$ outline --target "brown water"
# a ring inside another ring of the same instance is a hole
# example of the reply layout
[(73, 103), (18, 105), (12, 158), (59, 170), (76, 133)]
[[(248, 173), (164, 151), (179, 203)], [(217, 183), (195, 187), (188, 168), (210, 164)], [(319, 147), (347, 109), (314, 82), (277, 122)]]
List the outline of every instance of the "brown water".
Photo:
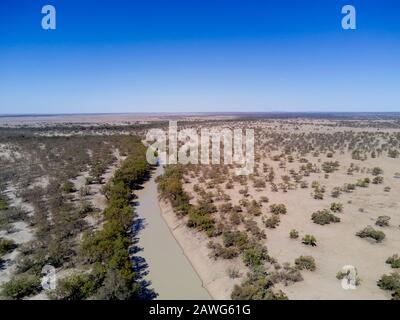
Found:
[(144, 228), (139, 231), (139, 239), (138, 246), (144, 249), (137, 254), (145, 259), (148, 266), (148, 273), (144, 279), (151, 281), (150, 288), (153, 288), (158, 295), (157, 299), (211, 299), (210, 295), (202, 286), (202, 282), (184, 254), (181, 248), (173, 236), (162, 216), (158, 202), (157, 186), (154, 179), (164, 171), (161, 166), (154, 171), (151, 179), (144, 184), (144, 188), (136, 192), (139, 204), (135, 209), (140, 219), (143, 219)]

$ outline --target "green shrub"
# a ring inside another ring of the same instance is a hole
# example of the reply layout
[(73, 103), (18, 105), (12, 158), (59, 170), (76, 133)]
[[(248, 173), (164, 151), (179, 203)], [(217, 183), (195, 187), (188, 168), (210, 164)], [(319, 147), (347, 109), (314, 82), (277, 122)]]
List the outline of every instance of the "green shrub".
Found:
[(295, 260), (295, 264), (298, 269), (301, 270), (305, 269), (311, 271), (317, 270), (316, 269), (315, 259), (311, 256), (301, 256)]
[(246, 266), (255, 267), (253, 266), (261, 265), (268, 257), (267, 253), (267, 249), (263, 246), (257, 243), (255, 243), (255, 244), (247, 249), (243, 252), (243, 262), (244, 262)]
[(270, 209), (271, 213), (278, 215), (281, 214), (285, 214), (287, 213), (287, 209), (285, 205), (283, 204), (272, 204), (271, 206), (270, 204)]
[(242, 219), (240, 214), (236, 212), (233, 212), (231, 213), (229, 218), (231, 223), (235, 225), (239, 225), (240, 224)]
[(322, 170), (326, 173), (331, 173), (339, 169), (340, 165), (338, 161), (327, 161), (322, 164)]
[(231, 295), (231, 300), (288, 300), (287, 296), (280, 290), (275, 290), (271, 288), (266, 288), (264, 281), (260, 281), (254, 284), (235, 285)]
[(400, 289), (398, 289), (396, 290), (392, 293), (392, 300), (400, 300)]
[(340, 218), (337, 217), (325, 209), (326, 210), (321, 210), (313, 213), (311, 219), (312, 219), (314, 223), (321, 225), (340, 222)]
[(292, 229), (289, 234), (290, 238), (293, 239), (297, 239), (299, 236), (299, 234), (297, 230), (293, 229)]
[(265, 233), (264, 230), (261, 230), (258, 225), (257, 222), (251, 219), (247, 219), (246, 221), (245, 219), (245, 227), (246, 231), (249, 231), (255, 238), (259, 240), (267, 238)]
[(340, 188), (336, 187), (334, 188), (333, 189), (331, 193), (331, 197), (336, 198), (338, 198), (340, 196), (341, 192)]
[(17, 246), (13, 240), (4, 239), (0, 239), (0, 257), (13, 250), (17, 247)]
[(382, 227), (389, 226), (389, 222), (391, 218), (388, 216), (379, 216), (376, 221), (375, 224), (378, 226)]
[(226, 259), (232, 259), (238, 256), (239, 254), (238, 250), (236, 248), (230, 247), (225, 247), (218, 243), (213, 243), (215, 242), (210, 241), (207, 246), (211, 250), (210, 255), (209, 253), (210, 258), (217, 259), (221, 257), (221, 258)]
[(372, 175), (377, 176), (383, 174), (383, 170), (382, 169), (378, 167), (374, 167), (372, 170)]
[(367, 227), (360, 231), (356, 233), (357, 236), (361, 238), (371, 238), (375, 240), (377, 242), (381, 242), (385, 238), (385, 234), (381, 231), (378, 231), (374, 229), (370, 226), (367, 226)]
[(316, 238), (312, 235), (306, 234), (308, 235), (305, 235), (302, 239), (302, 243), (306, 245), (316, 246), (317, 244), (316, 245), (317, 241)]
[(8, 209), (8, 205), (6, 199), (2, 196), (0, 194), (0, 211), (4, 211)]
[[(99, 300), (122, 300), (137, 299), (138, 296), (140, 296), (140, 284), (134, 281), (135, 276), (133, 273), (127, 274), (126, 271), (119, 269), (111, 268), (105, 273), (104, 278), (102, 285), (98, 290), (95, 297)], [(154, 295), (150, 291), (149, 294)]]
[(379, 281), (377, 283), (380, 288), (384, 290), (396, 290), (400, 289), (400, 273), (398, 272), (394, 272), (389, 275), (383, 275)]
[(236, 246), (236, 247), (240, 248), (246, 245), (248, 241), (248, 237), (246, 233), (245, 232), (237, 231), (227, 231), (223, 233), (223, 242), (226, 247)]
[(33, 295), (37, 293), (41, 290), (41, 282), (39, 277), (35, 275), (27, 274), (23, 274), (14, 277), (9, 281), (2, 285), (2, 295), (7, 298), (14, 299), (20, 299), (27, 296)]
[(400, 268), (400, 257), (396, 254), (392, 255), (394, 256), (389, 257), (386, 261), (386, 263), (391, 265), (392, 268)]
[(206, 231), (206, 233), (210, 236), (212, 236), (215, 229), (215, 220), (208, 214), (203, 214), (196, 208), (192, 208), (189, 212), (189, 218), (187, 222), (187, 226), (191, 228), (196, 228), (202, 231)]
[(248, 205), (247, 210), (250, 215), (257, 216), (261, 215), (261, 206), (254, 200)]
[(90, 201), (82, 200), (79, 205), (79, 206), (78, 210), (81, 215), (85, 215), (94, 211), (95, 209)]
[(272, 214), (271, 217), (267, 218), (268, 219), (263, 219), (263, 221), (264, 225), (268, 228), (276, 228), (279, 224), (280, 223), (280, 219), (278, 215), (276, 214)]
[(377, 176), (373, 178), (372, 183), (375, 184), (382, 184), (384, 179), (383, 178), (382, 176)]
[(337, 203), (333, 202), (332, 204), (331, 202), (330, 210), (334, 212), (342, 212), (343, 210), (343, 204), (341, 203)]
[[(86, 186), (81, 187), (79, 191), (80, 196), (83, 197), (90, 195), (90, 187), (86, 185)], [(102, 193), (103, 195), (103, 192)]]
[(96, 288), (96, 284), (93, 278), (90, 274), (75, 274), (63, 278), (57, 281), (56, 290), (49, 295), (54, 299), (61, 300), (83, 300), (88, 298), (94, 293)]
[(257, 267), (252, 269), (252, 272), (248, 274), (245, 280), (239, 285), (235, 285), (231, 295), (231, 300), (287, 300), (287, 297), (282, 291), (278, 290), (278, 291), (273, 288), (274, 283), (271, 280), (266, 274), (262, 267)]
[(66, 182), (62, 185), (61, 190), (64, 193), (71, 193), (76, 191), (73, 183), (69, 181)]

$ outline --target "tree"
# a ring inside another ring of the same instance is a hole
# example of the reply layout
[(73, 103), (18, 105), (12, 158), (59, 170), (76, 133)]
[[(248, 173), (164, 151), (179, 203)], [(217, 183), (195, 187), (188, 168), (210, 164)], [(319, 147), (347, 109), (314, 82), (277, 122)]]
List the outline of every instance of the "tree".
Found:
[(57, 285), (55, 290), (49, 294), (53, 299), (62, 300), (81, 300), (86, 299), (92, 295), (95, 291), (97, 285), (93, 277), (89, 274), (75, 274), (62, 278), (57, 281)]
[(37, 293), (41, 290), (41, 286), (40, 279), (38, 276), (27, 274), (23, 274), (14, 277), (9, 281), (2, 285), (2, 295), (8, 298), (13, 299), (20, 299), (26, 296), (29, 296)]

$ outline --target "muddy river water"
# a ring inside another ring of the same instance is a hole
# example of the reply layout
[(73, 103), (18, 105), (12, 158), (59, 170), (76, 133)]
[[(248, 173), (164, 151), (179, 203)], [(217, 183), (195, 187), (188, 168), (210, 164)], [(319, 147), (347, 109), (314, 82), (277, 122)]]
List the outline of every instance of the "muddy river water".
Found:
[(157, 185), (154, 178), (163, 173), (163, 169), (160, 165), (153, 173), (151, 179), (146, 182), (143, 186), (144, 188), (136, 192), (139, 204), (136, 208), (136, 211), (143, 224), (143, 228), (138, 233), (139, 240), (138, 244), (143, 250), (138, 253), (140, 257), (144, 258), (148, 266), (148, 273), (145, 277), (145, 279), (152, 282), (150, 286), (158, 295), (157, 299), (212, 299), (207, 291), (203, 288), (201, 280), (184, 254), (181, 248), (168, 227), (162, 216), (158, 201)]

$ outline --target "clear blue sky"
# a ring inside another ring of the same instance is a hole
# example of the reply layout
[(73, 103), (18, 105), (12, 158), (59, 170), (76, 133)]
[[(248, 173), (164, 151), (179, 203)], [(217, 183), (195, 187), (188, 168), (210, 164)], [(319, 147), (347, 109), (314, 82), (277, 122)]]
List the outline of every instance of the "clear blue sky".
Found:
[[(400, 1), (365, 1), (307, 0), (303, 1), (205, 0), (133, 0), (129, 1), (73, 0), (0, 0), (0, 113), (152, 112), (267, 111), (400, 111)], [(55, 5), (57, 12), (57, 30), (47, 32), (41, 28), (41, 7), (46, 4)], [(357, 12), (357, 30), (344, 31), (341, 27), (341, 7), (346, 4), (355, 5)]]

